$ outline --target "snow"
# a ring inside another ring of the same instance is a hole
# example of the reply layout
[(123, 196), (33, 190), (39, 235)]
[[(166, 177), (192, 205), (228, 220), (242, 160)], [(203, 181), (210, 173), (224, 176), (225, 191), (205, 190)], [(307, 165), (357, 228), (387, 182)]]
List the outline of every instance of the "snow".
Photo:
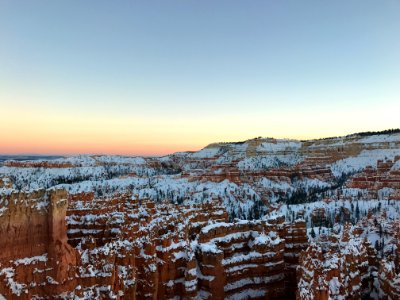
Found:
[(288, 191), (292, 189), (292, 185), (285, 181), (274, 181), (270, 179), (263, 177), (260, 182), (260, 183), (264, 188), (273, 189), (284, 191)]
[(223, 259), (222, 262), (223, 265), (228, 265), (235, 264), (240, 262), (247, 261), (251, 262), (253, 259), (257, 259), (263, 257), (272, 257), (276, 255), (278, 253), (272, 252), (260, 253), (255, 251), (251, 251), (251, 252), (245, 254), (241, 253), (234, 255), (228, 258)]
[(18, 296), (21, 296), (22, 292), (27, 292), (26, 287), (28, 286), (25, 284), (18, 283), (14, 281), (15, 272), (13, 268), (9, 267), (10, 268), (6, 268), (0, 269), (0, 276), (5, 276), (5, 281), (7, 286), (11, 289), (12, 293)]
[(232, 290), (238, 289), (248, 285), (261, 284), (266, 284), (273, 281), (277, 281), (283, 278), (285, 274), (278, 274), (276, 275), (269, 276), (263, 277), (257, 277), (245, 278), (232, 282), (229, 283), (224, 286), (224, 292), (228, 292)]
[(201, 229), (201, 231), (204, 235), (204, 233), (208, 233), (209, 231), (214, 230), (221, 227), (231, 227), (231, 223), (221, 222), (217, 222), (219, 223), (213, 223), (206, 226)]
[(394, 134), (377, 135), (373, 135), (363, 138), (359, 140), (359, 143), (367, 144), (374, 143), (382, 143), (399, 142), (400, 140), (400, 134), (398, 133)]
[(220, 150), (220, 148), (205, 148), (201, 150), (192, 154), (191, 157), (196, 158), (211, 158), (216, 156)]
[(209, 299), (211, 296), (212, 295), (208, 292), (203, 290), (200, 290), (198, 293), (198, 297), (201, 299)]
[(142, 157), (137, 157), (117, 156), (96, 156), (95, 159), (99, 162), (109, 163), (122, 164), (140, 165), (144, 165), (146, 162), (146, 160)]
[(0, 216), (1, 216), (9, 209), (5, 207), (0, 207)]
[[(40, 188), (65, 188), (70, 193), (75, 194), (81, 192), (95, 191), (96, 196), (104, 196), (127, 192), (142, 198), (149, 198), (157, 202), (167, 200), (173, 203), (182, 203), (188, 205), (199, 203), (210, 202), (215, 198), (222, 199), (222, 204), (226, 207), (231, 220), (236, 217), (243, 219), (259, 218), (266, 210), (265, 206), (259, 204), (266, 198), (272, 202), (289, 197), (297, 191), (301, 190), (328, 189), (335, 183), (323, 180), (304, 178), (300, 180), (275, 181), (270, 178), (261, 177), (250, 183), (234, 183), (227, 180), (220, 182), (199, 181), (183, 178), (178, 174), (166, 174), (161, 170), (149, 166), (148, 162), (154, 163), (161, 162), (177, 164), (188, 173), (202, 171), (219, 163), (234, 162), (242, 172), (246, 170), (259, 171), (282, 166), (288, 167), (296, 165), (305, 158), (300, 150), (305, 144), (299, 141), (287, 140), (260, 139), (257, 148), (258, 155), (251, 157), (246, 157), (246, 152), (253, 141), (238, 143), (224, 143), (211, 145), (197, 152), (191, 153), (178, 153), (160, 158), (152, 158), (113, 156), (79, 156), (60, 159), (55, 162), (72, 164), (74, 168), (51, 169), (35, 168), (22, 168), (0, 167), (0, 173), (15, 180), (14, 186), (23, 190), (30, 191)], [(338, 161), (331, 166), (334, 175), (338, 178), (345, 173), (354, 173), (371, 164), (376, 165), (376, 160), (387, 157), (392, 159), (395, 154), (400, 154), (400, 149), (379, 149), (377, 150), (364, 150), (359, 155)], [(324, 149), (343, 144), (365, 142), (372, 147), (375, 142), (392, 140), (387, 147), (394, 147), (390, 143), (394, 143), (399, 135), (380, 135), (363, 138), (339, 138), (328, 140), (314, 141), (310, 147), (320, 147)], [(38, 209), (45, 208), (46, 202), (37, 204)], [(6, 212), (5, 208), (0, 205), (0, 215)], [(1, 188), (1, 193), (5, 194), (10, 192)], [(400, 168), (399, 161), (392, 169)], [(214, 157), (218, 160), (203, 160)], [(138, 174), (131, 176), (125, 176), (131, 173)], [(346, 193), (352, 192), (348, 189)]]
[(225, 300), (232, 300), (258, 298), (265, 296), (266, 292), (265, 290), (261, 289), (253, 289), (249, 288), (238, 293), (236, 293), (225, 298)]
[(222, 250), (218, 249), (217, 245), (213, 243), (200, 243), (199, 246), (202, 252), (208, 253), (212, 253), (216, 254), (224, 252)]
[(291, 151), (296, 151), (300, 149), (302, 145), (302, 143), (298, 141), (292, 140), (294, 141), (288, 140), (275, 140), (276, 142), (275, 143), (269, 142), (265, 142), (260, 145), (257, 149), (257, 151), (264, 152), (272, 152)]
[(39, 262), (46, 262), (47, 260), (47, 253), (44, 254), (39, 256), (28, 257), (20, 259), (15, 260), (14, 263), (15, 265), (19, 265), (23, 264), (24, 265), (28, 265)]
[(339, 177), (343, 174), (349, 174), (353, 173), (358, 172), (367, 167), (367, 166), (371, 166), (376, 169), (377, 165), (377, 160), (392, 159), (396, 156), (400, 155), (400, 149), (380, 149), (378, 150), (363, 150), (359, 155), (351, 157), (346, 158), (338, 161), (331, 165), (331, 169), (332, 173), (337, 177)]
[(395, 162), (391, 170), (400, 170), (400, 160), (399, 160)]

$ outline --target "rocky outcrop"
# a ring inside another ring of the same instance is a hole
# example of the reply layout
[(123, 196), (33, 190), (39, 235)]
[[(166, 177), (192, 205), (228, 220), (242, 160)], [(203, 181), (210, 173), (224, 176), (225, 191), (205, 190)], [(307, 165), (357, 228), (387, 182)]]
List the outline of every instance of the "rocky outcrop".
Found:
[(201, 205), (183, 206), (168, 204), (155, 205), (152, 201), (142, 200), (125, 195), (99, 199), (92, 193), (83, 193), (70, 196), (63, 190), (15, 193), (2, 200), (7, 202), (6, 210), (2, 211), (1, 234), (8, 239), (1, 239), (3, 249), (10, 249), (0, 254), (0, 280), (6, 284), (0, 286), (0, 294), (17, 299), (28, 299), (32, 297), (54, 297), (62, 294), (67, 297), (138, 299), (168, 299), (173, 297), (212, 299), (232, 299), (259, 298), (279, 299), (284, 295), (288, 295), (295, 284), (293, 274), (298, 262), (298, 255), (307, 245), (305, 222), (300, 220), (293, 223), (284, 223), (284, 217), (275, 217), (265, 221), (239, 221), (227, 224), (228, 216), (224, 208), (217, 202)]
[(296, 269), (299, 263), (300, 254), (309, 246), (307, 235), (306, 222), (302, 219), (298, 219), (291, 223), (285, 224), (284, 229), (283, 236), (281, 233), (281, 237), (285, 239), (285, 250), (284, 254), (285, 266), (285, 295), (294, 299), (297, 286)]
[(68, 162), (62, 162), (42, 161), (18, 161), (10, 160), (5, 162), (4, 161), (4, 166), (8, 167), (21, 168), (57, 168), (55, 169), (62, 168), (70, 168), (74, 167), (74, 165)]
[(196, 254), (199, 268), (199, 290), (204, 299), (241, 299), (247, 295), (252, 298), (280, 299), (285, 293), (285, 287), (284, 283), (285, 275), (284, 270), (285, 266), (284, 257), (284, 240), (279, 237), (275, 227), (265, 222), (220, 223), (213, 224), (203, 227), (199, 235)]
[(292, 224), (284, 223), (284, 218), (279, 217), (270, 219), (266, 221), (242, 221), (235, 223), (218, 223), (209, 225), (203, 228), (199, 235), (196, 255), (200, 272), (199, 289), (205, 299), (242, 299), (243, 297), (277, 299), (284, 297), (288, 299), (293, 298), (296, 285), (295, 271), (298, 264), (298, 254), (308, 246), (304, 220), (299, 220)]
[(0, 177), (0, 188), (2, 188), (11, 189), (13, 186), (12, 180), (8, 177)]
[(75, 270), (79, 256), (78, 252), (67, 243), (65, 215), (67, 208), (67, 193), (63, 190), (46, 191), (41, 190), (34, 193), (14, 193), (2, 199), (2, 212), (0, 216), (0, 260), (0, 281), (6, 284), (0, 285), (0, 293), (10, 297), (16, 295), (27, 300), (36, 294), (56, 294), (69, 289), (76, 285)]
[(400, 234), (400, 221), (398, 220), (391, 223), (392, 226), (388, 229), (393, 231), (392, 234), (393, 234), (395, 243), (389, 246), (389, 252), (387, 257), (380, 262), (378, 274), (379, 274), (379, 282), (381, 293), (382, 299), (400, 299)]
[[(110, 199), (95, 199), (91, 193), (76, 195), (70, 198), (71, 204), (68, 214), (68, 235), (70, 242), (83, 251), (83, 274), (86, 284), (81, 284), (84, 290), (91, 290), (91, 283), (96, 282), (100, 285), (106, 286), (111, 285), (115, 287), (111, 293), (127, 296), (132, 294), (139, 299), (163, 299), (178, 296), (192, 297), (197, 294), (197, 283), (196, 262), (193, 249), (191, 244), (203, 226), (211, 221), (218, 222), (227, 221), (227, 212), (217, 203), (213, 203), (190, 207), (167, 204), (155, 205), (153, 201), (132, 199), (126, 195), (117, 196)], [(104, 266), (101, 262), (105, 259), (112, 262), (113, 268), (124, 272), (103, 272)], [(93, 266), (90, 273), (86, 271), (89, 266)], [(98, 281), (99, 273), (102, 277), (102, 282)], [(117, 286), (114, 281), (120, 282)]]
[(400, 199), (399, 195), (400, 187), (400, 169), (394, 167), (396, 162), (400, 161), (400, 156), (396, 156), (393, 161), (391, 160), (378, 160), (375, 168), (369, 166), (362, 172), (358, 174), (353, 176), (349, 182), (345, 185), (349, 188), (359, 189), (363, 191), (363, 193), (360, 193), (360, 197), (369, 199), (373, 198), (379, 198), (378, 194), (380, 190), (387, 189), (391, 189), (387, 198), (395, 200)]
[(215, 164), (211, 166), (207, 169), (197, 170), (189, 172), (183, 172), (182, 177), (187, 178), (191, 181), (200, 181), (221, 182), (225, 180), (228, 180), (235, 183), (240, 184), (241, 182), (241, 175), (239, 170), (237, 167), (237, 161), (233, 161), (233, 162), (221, 164)]
[[(362, 241), (352, 236), (350, 239), (349, 234), (350, 227), (346, 225), (341, 239), (331, 235), (329, 243), (311, 244), (300, 256), (300, 265), (298, 269), (298, 284), (297, 299), (310, 299), (325, 300), (334, 298), (353, 299), (360, 299), (363, 294), (362, 283), (363, 278), (369, 279), (371, 277), (368, 260), (368, 247), (366, 241)], [(364, 284), (368, 286), (373, 283), (369, 282)]]
[(316, 226), (321, 226), (326, 224), (327, 220), (327, 216), (326, 212), (324, 208), (314, 208), (311, 214), (311, 223), (313, 227)]
[(395, 263), (391, 261), (383, 260), (380, 265), (379, 272), (378, 271), (379, 277), (379, 283), (381, 291), (381, 299), (400, 299), (400, 272), (396, 268)]
[[(385, 211), (377, 215), (370, 214), (355, 225), (346, 224), (342, 227), (338, 225), (329, 234), (321, 235), (313, 241), (307, 249), (300, 254), (300, 259), (297, 271), (298, 287), (296, 295), (298, 299), (366, 299), (370, 297), (374, 299), (397, 299), (400, 294), (400, 271), (398, 262), (399, 252), (399, 243), (397, 238), (400, 227), (398, 220), (388, 220)], [(375, 245), (370, 242), (371, 237), (376, 240)]]

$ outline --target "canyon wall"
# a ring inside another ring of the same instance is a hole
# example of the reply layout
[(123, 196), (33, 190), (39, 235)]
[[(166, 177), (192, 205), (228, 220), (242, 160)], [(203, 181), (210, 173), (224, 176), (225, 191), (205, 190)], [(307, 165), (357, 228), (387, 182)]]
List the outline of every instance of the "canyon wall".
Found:
[(165, 203), (156, 205), (152, 201), (137, 199), (124, 195), (101, 199), (95, 198), (93, 193), (84, 193), (68, 196), (64, 190), (42, 191), (32, 193), (14, 193), (1, 200), (6, 204), (1, 216), (1, 233), (6, 239), (1, 238), (0, 269), (0, 294), (11, 299), (29, 299), (33, 297), (54, 297), (58, 295), (65, 297), (137, 299), (171, 299), (175, 298), (228, 299), (262, 298), (277, 299), (290, 294), (294, 297), (295, 278), (293, 272), (297, 266), (299, 253), (308, 246), (304, 221), (299, 220), (292, 224), (284, 223), (284, 217), (276, 217), (269, 220), (228, 222), (228, 216), (224, 208), (217, 202), (200, 205), (182, 206)]
[(0, 275), (0, 293), (7, 295), (16, 295), (29, 300), (34, 294), (50, 293), (59, 293), (76, 285), (75, 270), (79, 257), (79, 253), (67, 243), (66, 224), (65, 216), (67, 208), (67, 193), (63, 190), (48, 191), (40, 190), (33, 193), (14, 193), (1, 199), (2, 205), (0, 216), (0, 259), (1, 268)]

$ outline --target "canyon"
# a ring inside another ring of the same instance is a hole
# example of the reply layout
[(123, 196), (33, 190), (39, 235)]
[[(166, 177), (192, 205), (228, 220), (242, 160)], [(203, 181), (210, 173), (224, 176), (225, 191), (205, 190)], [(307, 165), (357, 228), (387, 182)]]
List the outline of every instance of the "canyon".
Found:
[(376, 133), (366, 133), (326, 139), (304, 141), (258, 138), (242, 142), (212, 144), (197, 152), (182, 152), (160, 157), (137, 157), (90, 155), (30, 161), (5, 161), (0, 170), (0, 291), (0, 299), (303, 299), (400, 299), (400, 133), (395, 131)]

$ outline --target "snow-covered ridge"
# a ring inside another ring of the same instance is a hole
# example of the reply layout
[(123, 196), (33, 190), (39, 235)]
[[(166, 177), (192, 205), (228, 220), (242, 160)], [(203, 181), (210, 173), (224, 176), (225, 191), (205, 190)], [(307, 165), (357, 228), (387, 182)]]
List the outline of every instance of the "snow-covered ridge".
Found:
[(332, 172), (336, 177), (340, 177), (342, 174), (358, 172), (369, 166), (376, 168), (378, 160), (384, 160), (389, 159), (393, 160), (395, 157), (400, 155), (400, 148), (396, 148), (394, 149), (390, 149), (368, 150), (363, 150), (359, 155), (346, 158), (338, 161), (334, 163), (331, 167)]
[[(150, 158), (102, 155), (83, 155), (52, 160), (52, 167), (43, 167), (39, 165), (11, 166), (0, 167), (0, 194), (8, 194), (14, 190), (31, 191), (43, 188), (62, 187), (72, 194), (94, 191), (97, 196), (107, 196), (117, 193), (127, 193), (159, 202), (166, 200), (171, 202), (188, 204), (209, 202), (215, 199), (220, 199), (227, 209), (230, 216), (249, 219), (260, 217), (267, 209), (264, 203), (290, 199), (298, 203), (312, 196), (312, 201), (322, 199), (322, 193), (335, 193), (330, 189), (336, 189), (343, 185), (346, 176), (360, 172), (368, 166), (377, 167), (377, 160), (393, 159), (400, 154), (400, 133), (365, 136), (351, 136), (320, 140), (299, 141), (286, 139), (259, 138), (237, 143), (220, 143), (212, 144), (199, 151), (177, 153), (159, 158), (155, 157)], [(399, 161), (393, 165), (393, 170), (400, 168)], [(59, 163), (63, 168), (56, 168)], [(299, 201), (294, 198), (302, 196)]]
[(272, 152), (289, 151), (293, 151), (301, 149), (302, 143), (298, 141), (282, 140), (276, 140), (275, 143), (269, 142), (264, 142), (259, 145), (261, 146), (258, 146), (257, 150), (261, 152)]

